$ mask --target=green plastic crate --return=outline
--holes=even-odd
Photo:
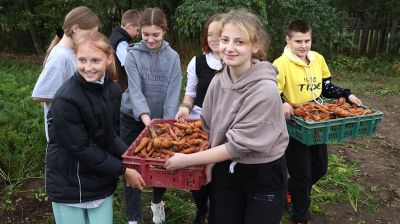
[[[377,110],[372,109],[374,113],[372,114],[354,117],[340,118],[324,121],[314,122],[307,122],[296,116],[292,116],[292,121],[288,121],[287,125],[289,136],[307,145],[326,144],[342,140],[351,139],[362,136],[374,135],[383,116],[383,113]],[[363,108],[369,108],[364,106],[363,106]]]

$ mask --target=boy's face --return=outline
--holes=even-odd
[[[126,31],[131,37],[132,38],[134,38],[138,34],[140,30],[138,26],[133,23],[129,22],[131,23],[128,23],[123,27]]]
[[[291,33],[291,37],[287,36],[286,37],[286,41],[292,52],[296,55],[302,59],[305,59],[307,55],[311,48],[312,42],[312,38],[311,31],[306,33],[298,32],[293,32]]]

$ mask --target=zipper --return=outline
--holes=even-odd
[[[82,199],[81,184],[79,174],[79,162],[77,162],[77,173],[76,173],[78,181],[79,187],[79,200],[81,204],[82,202],[81,198]]]

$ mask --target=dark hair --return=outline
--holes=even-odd
[[[134,26],[139,26],[140,20],[140,13],[138,11],[131,9],[132,10],[127,10],[122,16],[121,21],[121,25],[124,26],[128,23],[130,22],[133,23]]]
[[[87,34],[83,36],[75,46],[75,51],[76,53],[79,48],[79,47],[86,44],[104,53],[109,57],[111,54],[111,58],[112,62],[110,66],[107,66],[107,73],[111,81],[115,82],[116,80],[117,82],[117,76],[115,63],[115,59],[113,55],[114,53],[113,49],[111,46],[107,37],[101,33],[96,31],[97,32],[92,32]]]
[[[88,8],[84,6],[80,6],[78,7],[77,7],[72,10],[65,16],[62,28],[64,32],[64,35],[71,37],[72,33],[72,28],[76,25],[80,28],[85,30],[89,30],[99,26],[100,25],[100,21],[96,14],[95,14]],[[45,64],[52,49],[61,39],[56,35],[53,39],[48,49],[47,50],[44,62]]]
[[[287,34],[288,37],[292,37],[291,36],[293,32],[297,32],[306,33],[311,32],[311,27],[306,21],[300,20],[295,20],[290,23],[288,27]]]
[[[140,27],[146,26],[150,26],[154,25],[158,26],[162,28],[162,30],[166,31],[168,30],[168,26],[165,13],[159,8],[145,8],[141,15]]]
[[[266,60],[267,56],[267,51],[269,44],[269,37],[264,28],[259,18],[254,14],[245,9],[239,9],[231,11],[225,16],[221,22],[222,30],[226,24],[230,23],[236,26],[241,30],[247,33],[249,38],[250,43],[258,48],[258,51],[252,55],[252,59],[253,58],[261,60]]]
[[[208,44],[208,40],[207,42],[208,36],[208,31],[209,27],[212,22],[218,22],[222,20],[225,15],[226,14],[215,14],[208,18],[203,27],[202,43],[202,51],[207,53],[212,51]]]

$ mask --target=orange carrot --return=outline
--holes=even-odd
[[[173,140],[177,140],[178,138],[171,128],[172,127],[168,127],[169,133]]]
[[[208,140],[208,138],[206,134],[199,134],[200,137],[205,140]]]
[[[191,129],[191,126],[188,124],[180,123],[174,122],[176,123],[172,123],[177,127],[183,129]]]
[[[188,154],[194,153],[198,151],[199,150],[195,147],[189,147],[189,148],[182,150],[181,153]]]
[[[193,133],[184,137],[187,139],[196,138],[199,138],[199,134],[200,133],[196,132],[194,133]]]
[[[169,150],[163,149],[162,152],[167,155],[173,156],[174,154],[175,153]]]
[[[201,128],[202,127],[201,122],[200,120],[197,120],[193,122],[193,125],[197,128]]]
[[[143,138],[142,138],[140,142],[136,148],[135,151],[135,153],[139,152],[142,148],[146,147],[147,143],[148,144],[150,140],[150,138],[145,137]]]
[[[152,148],[153,144],[153,143],[154,142],[150,141],[147,146],[146,151],[146,152],[150,152]]]

